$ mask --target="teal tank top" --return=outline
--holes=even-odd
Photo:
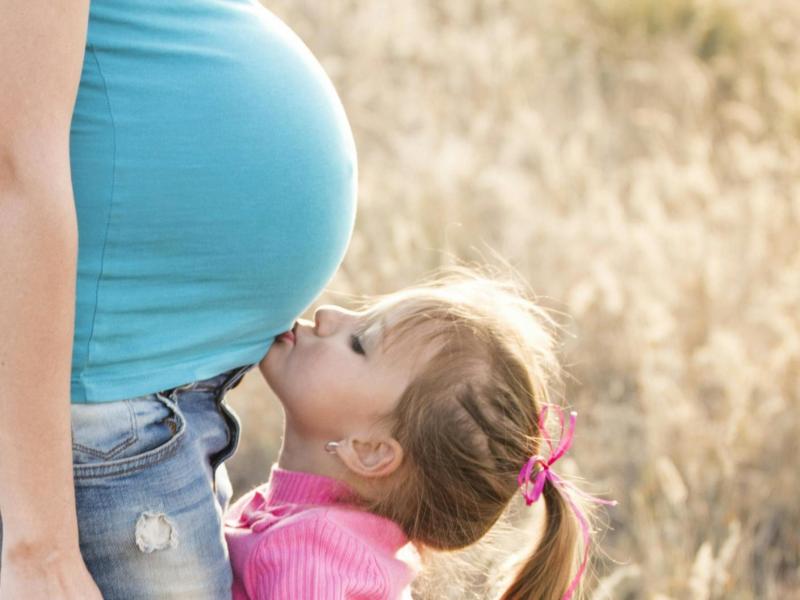
[[[79,231],[76,313],[71,385],[72,402],[102,402],[137,396],[208,378],[235,367],[260,361],[277,334],[284,332],[321,291],[342,260],[353,228],[357,177],[355,143],[341,103],[327,75],[298,37],[255,0],[92,0],[85,57],[71,128],[70,160]]]

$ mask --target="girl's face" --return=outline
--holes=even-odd
[[[357,431],[367,431],[380,419],[391,413],[401,395],[412,379],[416,352],[406,343],[392,344],[388,350],[384,349],[383,330],[387,319],[379,319],[364,331],[365,313],[352,312],[335,306],[322,306],[315,312],[314,322],[298,321],[292,331],[278,337],[258,367],[284,407],[288,426],[303,437],[323,441],[341,439]]]

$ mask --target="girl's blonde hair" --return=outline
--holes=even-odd
[[[456,550],[470,545],[482,538],[502,516],[512,498],[519,492],[517,477],[526,460],[541,451],[541,435],[537,419],[543,404],[550,402],[551,384],[559,378],[558,363],[554,355],[553,320],[528,298],[519,285],[487,278],[459,268],[424,285],[385,296],[369,305],[367,325],[389,313],[392,319],[386,326],[385,343],[394,344],[403,339],[433,345],[433,358],[420,368],[389,417],[393,434],[405,452],[403,463],[382,494],[367,508],[400,524],[411,541],[438,550]],[[577,522],[560,490],[548,481],[543,492],[548,517],[542,538],[530,557],[524,562],[501,599],[557,600],[567,591],[580,545]]]

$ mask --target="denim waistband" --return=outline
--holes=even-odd
[[[194,390],[201,391],[216,391],[220,396],[234,388],[239,384],[246,373],[255,366],[255,363],[243,366],[237,367],[207,379],[193,382],[165,390],[160,392],[160,394],[173,399],[178,392]]]

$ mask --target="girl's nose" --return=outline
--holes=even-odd
[[[325,305],[318,308],[314,313],[315,333],[319,336],[325,337],[337,331],[342,321],[346,317],[346,312],[342,309],[338,307],[329,305]]]

